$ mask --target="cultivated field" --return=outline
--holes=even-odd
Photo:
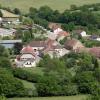
[[[73,96],[59,97],[43,97],[29,98],[17,98],[7,99],[10,100],[86,100],[86,96],[82,95],[78,95],[80,96]]]
[[[60,11],[64,11],[64,10],[69,8],[70,6],[70,5],[74,4],[78,6],[86,4],[100,3],[100,0],[0,0],[0,4],[7,7],[14,8],[16,7],[21,9],[22,11],[27,12],[29,8],[29,7],[33,7],[38,8],[42,6],[47,5],[54,9],[56,9]]]

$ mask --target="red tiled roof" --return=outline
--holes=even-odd
[[[79,41],[75,39],[70,39],[72,40],[67,40],[64,45],[67,46],[67,45],[72,47]]]
[[[34,53],[34,51],[32,47],[28,46],[26,47],[24,47],[21,51],[22,54],[27,53],[35,54]]]
[[[89,52],[95,56],[99,58],[100,58],[100,47],[94,47],[90,49]]]
[[[33,41],[29,43],[30,46],[35,47],[45,47],[46,43],[45,41]]]
[[[50,22],[48,26],[50,29],[54,30],[58,28],[61,28],[61,24],[57,23],[54,23]]]
[[[72,49],[79,41],[80,45],[79,47],[81,48],[84,47],[83,45],[79,40],[75,39],[70,39],[72,40],[68,40],[64,43],[64,47],[67,49]]]

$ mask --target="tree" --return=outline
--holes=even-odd
[[[0,9],[0,17],[4,16],[3,15]]]
[[[32,25],[33,24],[33,20],[32,19],[27,17],[28,18],[24,18],[23,20],[23,24],[28,25]]]
[[[11,63],[9,59],[5,57],[0,57],[0,67],[5,68],[11,69]]]
[[[96,70],[95,68],[94,75],[99,82],[100,82],[100,68],[97,68]]]
[[[88,71],[84,71],[86,72],[77,73],[75,77],[75,80],[77,84],[78,88],[81,94],[82,93],[91,94],[95,93],[95,91],[99,88],[99,84],[94,77],[92,72]]]
[[[29,10],[29,17],[33,19],[38,16],[37,15],[38,12],[36,8],[30,7]]]
[[[9,57],[9,53],[7,49],[5,49],[5,47],[1,45],[0,46],[0,57],[3,57],[1,56],[5,57]]]
[[[20,16],[21,12],[18,8],[16,8],[13,10],[15,14],[19,14]]]
[[[14,52],[15,56],[16,55],[20,54],[20,52],[23,46],[22,43],[15,43],[13,48]]]
[[[77,10],[77,6],[75,5],[71,5],[70,8],[72,10]]]
[[[50,7],[46,6],[43,6],[42,8],[41,6],[38,12],[38,16],[41,18],[48,20],[49,18],[49,16],[51,16],[53,12],[53,11]]]
[[[25,89],[24,88],[23,84],[18,80],[14,78],[12,74],[7,71],[9,70],[4,69],[0,69],[0,95],[5,94],[3,95],[8,97],[17,96],[23,96],[24,94]]]

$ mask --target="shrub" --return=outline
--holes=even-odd
[[[14,76],[7,71],[9,70],[3,69],[3,71],[1,68],[0,70],[2,70],[2,74],[1,72],[0,75],[0,95],[4,94],[4,95],[8,97],[19,96],[23,96],[24,94],[24,87],[22,83],[18,80],[13,77]]]
[[[13,71],[14,76],[19,78],[25,80],[32,82],[35,82],[36,83],[41,76],[37,74],[31,73],[20,68],[15,68]]]

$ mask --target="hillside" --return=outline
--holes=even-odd
[[[0,4],[7,7],[13,8],[17,7],[15,8],[20,8],[22,11],[27,12],[30,7],[33,7],[38,8],[42,6],[47,5],[54,9],[56,9],[60,11],[64,11],[64,10],[69,8],[70,6],[70,5],[74,4],[78,6],[80,6],[86,4],[100,3],[100,0],[28,0],[28,3],[27,0],[0,0]]]

